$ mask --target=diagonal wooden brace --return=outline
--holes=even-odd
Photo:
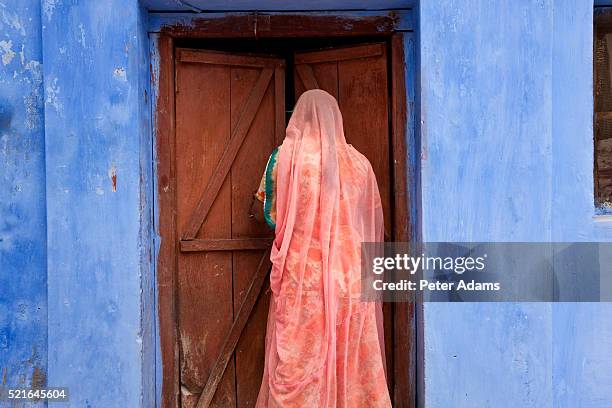
[[[238,313],[226,337],[220,353],[213,367],[196,406],[198,408],[208,408],[212,400],[230,359],[233,353],[251,313],[257,301],[258,297],[271,266],[270,255],[270,248],[263,255],[256,270],[246,295],[240,306]]]
[[[303,84],[306,90],[318,89],[319,87],[312,66],[305,64],[296,65],[296,69]]]

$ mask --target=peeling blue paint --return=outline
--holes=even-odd
[[[29,387],[33,384],[42,384],[47,364],[47,330],[46,249],[45,206],[45,177],[43,117],[43,82],[40,62],[42,58],[40,39],[40,9],[38,0],[25,0],[20,2],[0,3],[0,129],[0,250],[0,385]]]
[[[148,122],[149,113],[144,94],[147,68],[146,19],[137,3],[114,0],[101,2],[44,1],[43,57],[44,55],[48,265],[49,349],[48,379],[50,385],[70,387],[70,405],[76,407],[151,406],[154,396],[147,384],[153,373],[148,373],[152,332],[144,315],[153,313],[143,301],[151,289],[143,284],[150,285],[150,251],[146,230],[150,216],[147,201],[146,167],[143,157],[150,157]]]

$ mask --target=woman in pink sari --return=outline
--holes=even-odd
[[[381,304],[360,301],[361,282],[360,259],[361,242],[382,242],[384,232],[381,202],[375,177],[369,160],[345,141],[341,114],[336,100],[323,90],[313,90],[304,93],[299,99],[288,125],[284,142],[271,156],[257,197],[264,201],[265,219],[276,228],[271,257],[273,265],[270,278],[272,296],[267,326],[265,368],[256,407],[320,407],[324,408],[365,407],[391,407],[386,383]]]

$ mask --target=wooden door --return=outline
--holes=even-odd
[[[268,250],[273,233],[249,216],[251,197],[257,187],[268,156],[284,137],[284,61],[274,58],[178,48],[175,53],[174,76],[174,161],[176,187],[176,313],[179,386],[177,392],[182,407],[230,406],[249,407],[255,403],[263,371],[265,327],[269,298],[266,275],[269,265]],[[386,44],[376,43],[358,46],[296,53],[294,78],[297,97],[307,89],[321,88],[336,96],[342,112],[347,140],[370,159],[376,174],[382,198],[386,232],[393,233],[394,215],[392,211],[389,114],[390,106]],[[393,385],[393,319],[391,307],[385,305],[386,350],[389,385]]]
[[[176,218],[178,247],[177,264],[177,310],[180,392],[181,407],[209,406],[234,407],[251,407],[255,403],[263,370],[265,327],[269,296],[265,288],[259,293],[268,269],[271,230],[248,215],[252,196],[257,188],[269,154],[282,140],[284,133],[284,62],[279,59],[177,48],[175,67],[175,116]]]
[[[394,223],[394,215],[392,211],[390,150],[391,132],[389,117],[390,105],[386,43],[369,44],[316,51],[295,53],[295,65],[294,80],[297,97],[306,90],[318,88],[327,91],[337,99],[343,118],[346,141],[352,144],[370,160],[377,179],[383,206],[386,235],[391,234]],[[383,306],[385,321],[385,335],[388,382],[391,389],[393,384],[393,337],[393,309],[389,303]]]

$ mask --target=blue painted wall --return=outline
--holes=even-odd
[[[612,223],[594,220],[592,166],[592,1],[548,0],[511,2],[482,0],[458,1],[420,2],[423,221],[425,241],[591,241],[612,239]],[[607,407],[612,406],[612,305],[608,304],[425,304],[424,309],[424,402],[427,407]]]
[[[369,0],[311,0],[307,2],[296,0],[283,0],[285,1],[274,0],[201,0],[177,1],[179,0],[143,0],[143,2],[149,9],[157,12],[162,11],[240,11],[257,10],[261,11],[324,10],[368,10],[399,9],[412,7],[418,2],[415,0],[379,0],[375,1]]]
[[[0,374],[10,384],[31,384],[34,370],[47,371],[49,385],[70,387],[73,407],[154,406],[156,377],[155,302],[151,220],[153,211],[150,115],[149,64],[148,19],[144,6],[174,7],[166,0],[103,1],[28,0],[0,3],[0,151],[2,163],[0,195]],[[592,180],[592,1],[530,0],[515,2],[480,0],[421,1],[419,43],[410,35],[406,50],[419,49],[423,231],[425,240],[534,241],[611,240],[612,223],[593,219]],[[608,304],[504,304],[426,304],[423,311],[424,404],[430,407],[610,407],[612,401],[612,321],[612,307]],[[273,8],[270,2],[253,2],[254,8]]]
[[[100,2],[49,1],[43,1],[42,41],[44,62],[48,272],[48,376],[50,385],[70,387],[71,407],[153,406],[155,397],[152,387],[151,357],[152,338],[150,319],[152,312],[147,296],[151,294],[150,283],[150,244],[145,231],[150,221],[147,183],[151,165],[146,88],[148,67],[146,41],[146,19],[136,1],[107,0]]]
[[[47,362],[47,322],[45,192],[44,132],[40,8],[39,0],[25,0],[18,2],[0,2],[0,358],[0,384],[15,386],[29,386],[43,383]]]
[[[553,138],[553,159],[552,238],[557,241],[610,241],[612,237],[612,220],[593,220],[592,183],[592,156],[593,152],[592,129],[592,7],[586,1],[579,4],[571,0],[555,0],[553,14],[554,21],[552,66],[553,78],[552,92]],[[553,335],[553,403],[555,407],[593,407],[602,408],[612,406],[612,303],[597,304],[554,304],[552,317]]]
[[[0,383],[9,386],[43,385],[69,387],[71,407],[155,406],[155,386],[154,283],[151,245],[152,179],[150,113],[148,97],[149,67],[146,11],[135,1],[74,2],[30,0],[0,4],[0,153],[2,164],[0,190]]]

